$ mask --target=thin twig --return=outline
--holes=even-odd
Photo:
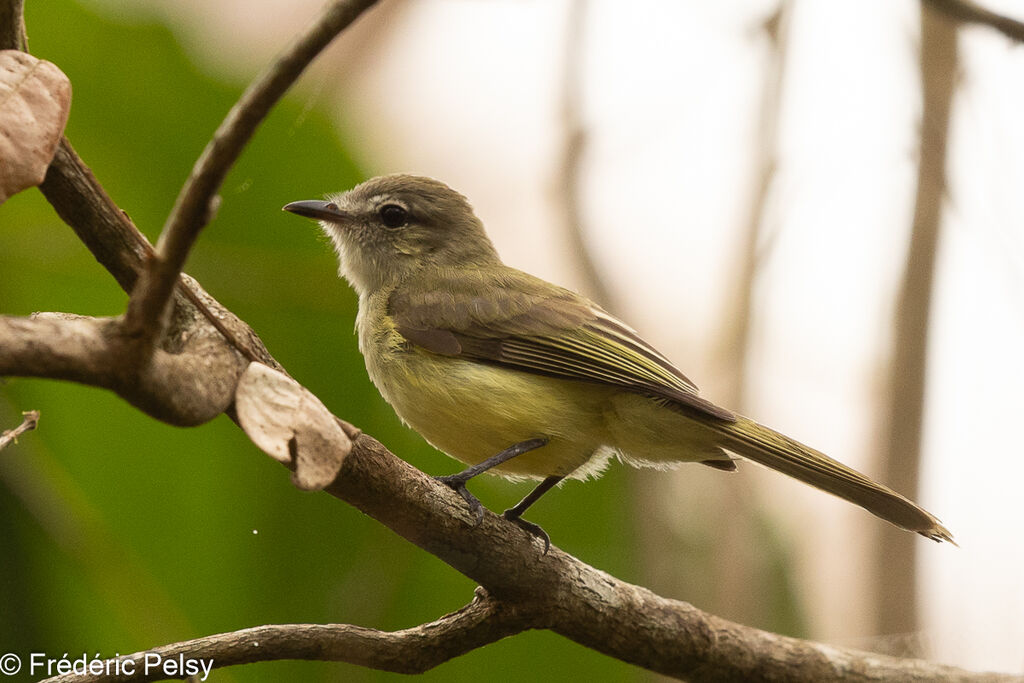
[[[990,27],[1000,32],[1014,41],[1024,42],[1024,22],[1013,19],[981,7],[967,0],[925,0],[926,3],[934,9],[957,20],[967,23],[974,23]]]
[[[23,10],[24,0],[0,0],[0,49],[13,49],[25,51],[27,46],[23,16]]]
[[[154,250],[145,236],[107,194],[89,168],[76,153],[66,137],[61,142],[40,189],[61,218],[70,226],[99,262],[110,272],[125,291],[131,292],[145,266],[154,256]],[[206,293],[197,283],[185,274],[180,274],[182,293],[231,344],[249,360],[255,360],[282,370],[250,328]]]
[[[40,412],[36,410],[23,412],[23,421],[19,426],[12,429],[3,431],[0,435],[0,451],[10,444],[17,441],[18,437],[28,431],[34,430],[37,426],[40,416]]]
[[[338,0],[327,7],[321,17],[255,80],[229,112],[198,159],[165,224],[156,247],[156,255],[136,286],[126,314],[126,322],[130,334],[138,337],[140,345],[147,346],[162,333],[162,318],[188,254],[198,235],[213,214],[216,194],[228,172],[264,118],[310,63],[334,38],[377,0]]]

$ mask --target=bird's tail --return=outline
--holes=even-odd
[[[934,516],[905,497],[815,450],[744,417],[738,416],[735,422],[718,422],[711,427],[721,435],[723,447],[743,457],[785,474],[858,505],[888,522],[936,541],[947,541],[955,544],[951,534]]]

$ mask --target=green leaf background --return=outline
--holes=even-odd
[[[287,470],[261,454],[226,417],[193,429],[176,429],[153,420],[102,390],[46,380],[9,378],[0,383],[0,428],[15,426],[21,410],[41,410],[40,427],[0,454],[0,652],[114,656],[172,642],[268,623],[346,623],[391,630],[431,621],[471,600],[474,583],[342,502],[322,493],[304,493],[291,486]],[[223,186],[220,213],[199,240],[186,268],[210,293],[252,325],[278,360],[338,414],[375,436],[411,463],[433,475],[454,472],[458,466],[403,427],[369,382],[353,335],[356,298],[336,276],[334,255],[312,224],[279,211],[285,203],[348,187],[362,179],[357,149],[344,149],[323,105],[296,95],[282,103],[265,123]],[[31,52],[60,66],[73,82],[74,95],[67,137],[119,205],[154,242],[180,187],[209,136],[245,86],[206,75],[192,62],[165,26],[137,19],[124,24],[67,0],[29,1],[26,13]],[[34,189],[0,206],[0,313],[22,315],[43,310],[114,316],[122,312],[127,298]],[[598,482],[568,484],[530,511],[562,548],[626,580],[643,581],[634,553],[625,470],[617,467]],[[560,679],[636,680],[647,674],[546,632],[529,632],[479,650],[427,673],[427,680]],[[279,662],[219,670],[210,679],[219,681],[390,680],[399,676],[338,663]],[[490,479],[473,489],[493,510],[510,506],[529,488]]]

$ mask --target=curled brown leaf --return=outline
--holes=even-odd
[[[350,440],[337,420],[313,394],[285,374],[254,361],[244,371],[236,387],[235,406],[239,424],[252,441],[262,450],[275,459],[294,468],[293,481],[297,487],[306,490],[320,490],[333,482],[352,446]]]
[[[17,192],[41,183],[62,136],[70,108],[71,88],[69,79],[56,65],[16,50],[1,50],[0,55],[0,204]]]

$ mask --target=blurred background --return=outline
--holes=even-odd
[[[275,356],[334,411],[431,475],[461,469],[401,425],[367,380],[353,333],[356,298],[335,275],[335,257],[312,225],[279,211],[285,203],[347,188],[371,175],[402,171],[438,177],[470,197],[507,263],[589,294],[635,327],[715,400],[825,451],[915,498],[952,529],[960,549],[897,531],[852,505],[748,464],[733,476],[692,465],[667,474],[613,466],[598,482],[571,482],[530,510],[560,547],[602,570],[736,621],[838,645],[932,659],[980,670],[1024,672],[1024,509],[1018,495],[1024,467],[1017,433],[1024,379],[1024,146],[1024,56],[1019,45],[988,28],[951,23],[910,0],[833,3],[778,1],[676,2],[411,0],[383,2],[340,38],[267,120],[224,185],[221,210],[198,243],[186,268],[210,293],[252,325]],[[0,651],[112,655],[263,623],[342,622],[391,630],[432,620],[472,599],[473,582],[326,494],[302,493],[225,418],[187,431],[157,423],[102,390],[14,377],[0,383],[0,428],[15,427],[23,410],[41,410],[40,427],[0,454]],[[210,134],[249,80],[317,14],[321,0],[50,0],[26,3],[30,50],[66,71],[75,91],[67,136],[112,196],[152,241]],[[22,315],[42,310],[116,316],[127,298],[34,189],[0,206],[0,313]],[[527,679],[650,680],[653,676],[545,632],[530,632],[481,649],[426,674],[429,680],[480,680],[499,670]],[[214,681],[377,680],[395,677],[342,664],[284,662],[216,671]],[[510,506],[530,488],[492,479],[475,483],[475,493],[493,510]]]

